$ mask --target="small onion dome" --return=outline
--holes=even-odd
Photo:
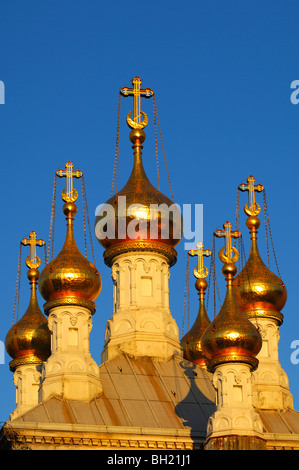
[[[155,188],[148,179],[143,166],[142,157],[142,144],[146,138],[143,129],[133,129],[130,134],[130,139],[133,143],[134,155],[134,163],[130,177],[126,185],[103,205],[112,209],[95,216],[95,233],[101,245],[105,248],[104,257],[105,263],[111,267],[114,256],[130,251],[151,251],[160,252],[165,255],[171,265],[175,264],[177,256],[175,248],[182,236],[182,217],[178,208],[170,199]]]
[[[32,268],[28,271],[27,275],[31,285],[31,295],[29,305],[24,315],[18,322],[13,325],[7,334],[5,341],[6,350],[13,360],[10,363],[10,370],[14,371],[19,365],[28,364],[41,364],[48,359],[51,353],[51,340],[46,317],[44,316],[39,307],[36,294],[36,286],[39,275],[39,270]]]
[[[245,313],[248,318],[267,317],[273,318],[277,320],[280,325],[283,321],[283,316],[280,310],[284,307],[287,297],[286,287],[279,277],[278,277],[267,268],[260,256],[257,243],[257,230],[260,224],[258,216],[249,216],[246,222],[247,227],[250,229],[251,239],[251,248],[249,257],[243,269],[234,280],[234,288],[235,296],[241,311]]]
[[[63,207],[63,211],[66,216],[67,224],[67,231],[64,245],[60,253],[49,263],[45,267],[41,273],[39,288],[41,294],[46,301],[44,306],[46,313],[53,307],[61,305],[78,305],[85,306],[90,309],[94,313],[95,309],[95,305],[93,301],[97,298],[101,290],[101,277],[96,267],[83,256],[76,245],[73,232],[73,220],[77,210],[76,205],[72,202],[66,202]]]
[[[183,350],[183,357],[187,360],[202,367],[206,368],[206,357],[202,354],[201,341],[202,335],[203,333],[210,323],[206,310],[204,300],[204,294],[207,287],[207,282],[205,278],[200,278],[196,280],[195,286],[199,293],[199,308],[197,317],[192,327],[184,336],[181,340],[181,346]]]
[[[232,283],[233,277],[236,273],[237,269],[233,263],[225,263],[222,269],[227,281],[227,290],[225,299],[219,313],[207,328],[203,334],[201,342],[203,354],[208,358],[207,367],[212,373],[216,366],[223,363],[238,362],[246,363],[250,365],[252,370],[255,370],[258,364],[256,357],[262,346],[262,341],[261,336],[257,329],[241,312],[234,295]]]

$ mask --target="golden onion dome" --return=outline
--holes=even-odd
[[[252,371],[257,367],[258,361],[255,357],[261,349],[262,343],[261,335],[257,329],[242,313],[236,301],[233,289],[232,281],[237,269],[233,263],[225,263],[222,270],[226,277],[227,285],[226,297],[218,314],[204,332],[201,340],[201,344],[203,353],[207,358],[207,366],[210,371],[214,371],[215,367],[219,364],[233,362],[240,362],[250,364]]]
[[[134,154],[134,162],[132,172],[126,185],[118,192],[108,200],[104,207],[108,207],[107,213],[104,211],[96,216],[95,225],[96,236],[101,244],[105,249],[104,256],[105,263],[110,266],[114,257],[124,252],[131,251],[155,251],[164,254],[172,266],[176,262],[177,254],[175,248],[182,236],[182,218],[179,209],[170,199],[155,188],[148,179],[143,166],[142,157],[142,144],[146,138],[143,129],[133,129],[130,134],[130,139],[133,144]]]
[[[205,307],[204,296],[205,291],[208,285],[206,279],[200,278],[196,280],[195,286],[198,291],[199,295],[199,308],[197,316],[195,321],[193,325],[189,331],[185,334],[181,340],[181,346],[183,350],[183,357],[187,360],[204,368],[206,368],[206,364],[207,360],[205,356],[202,351],[201,340],[203,333],[206,329],[210,323]]]
[[[276,319],[280,325],[283,320],[283,316],[280,310],[284,307],[287,297],[286,287],[279,277],[269,270],[263,262],[259,253],[257,241],[257,230],[260,224],[259,218],[254,215],[248,217],[246,224],[250,230],[251,238],[251,247],[249,257],[243,269],[234,280],[234,290],[235,296],[241,311],[245,313],[248,318],[269,317]]]
[[[51,353],[51,343],[50,334],[46,317],[44,316],[39,307],[36,294],[36,286],[40,271],[33,268],[28,271],[27,275],[31,285],[31,295],[29,305],[25,313],[20,320],[13,325],[7,334],[5,341],[6,350],[13,360],[10,363],[10,368],[13,372],[17,366],[25,364],[41,364],[48,359]]]
[[[44,307],[46,312],[51,308],[61,305],[78,305],[87,306],[94,314],[95,308],[94,300],[100,295],[101,287],[101,277],[96,267],[83,256],[79,250],[75,241],[73,230],[73,220],[77,210],[76,205],[72,202],[66,202],[63,207],[63,211],[66,216],[67,224],[67,229],[65,242],[63,247],[59,254],[50,262],[46,266],[41,273],[39,285],[39,289],[41,294],[46,301]]]

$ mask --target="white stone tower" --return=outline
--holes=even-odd
[[[153,96],[153,90],[140,88],[141,80],[136,76],[133,80],[133,88],[122,88],[121,95],[134,97],[134,120],[128,113],[127,122],[131,130],[130,137],[134,152],[134,162],[130,178],[124,187],[108,200],[101,212],[97,215],[95,229],[97,237],[105,249],[104,256],[105,263],[112,268],[113,292],[113,315],[107,323],[105,335],[105,344],[101,359],[104,361],[113,357],[121,350],[130,354],[165,358],[175,354],[181,354],[178,328],[169,308],[169,269],[176,261],[176,252],[174,248],[180,240],[182,231],[180,212],[174,203],[151,184],[144,170],[142,159],[142,151],[145,138],[144,128],[148,121],[148,117],[140,108],[140,98]]]
[[[98,366],[91,356],[89,346],[89,336],[92,326],[92,316],[95,311],[94,301],[99,295],[101,288],[101,277],[96,267],[83,256],[76,245],[73,230],[73,222],[77,209],[74,202],[77,198],[78,194],[71,184],[73,176],[80,177],[83,173],[72,171],[73,166],[71,162],[67,162],[66,171],[58,170],[57,176],[67,176],[67,190],[62,192],[62,198],[65,202],[63,209],[67,222],[67,229],[65,243],[57,257],[47,264],[41,274],[39,286],[41,294],[46,301],[44,308],[48,318],[48,324],[52,335],[51,348],[51,355],[43,367],[41,386],[41,401],[53,396],[57,396],[64,399],[83,400],[89,401],[99,395],[102,391]]]
[[[281,311],[286,303],[287,295],[286,288],[281,279],[267,268],[260,256],[257,241],[257,234],[260,223],[258,216],[261,208],[255,201],[255,192],[264,191],[264,186],[255,184],[254,176],[249,176],[247,185],[242,183],[238,188],[243,191],[247,190],[249,194],[249,200],[243,209],[247,216],[246,225],[250,231],[251,239],[250,255],[243,269],[234,280],[234,290],[237,301],[242,312],[249,319],[259,328],[263,341],[261,350],[258,355],[259,367],[255,372],[254,393],[253,401],[255,406],[260,409],[284,410],[288,408],[293,408],[293,399],[289,389],[288,378],[279,361],[278,349],[279,337],[279,327],[283,321],[283,315]]]

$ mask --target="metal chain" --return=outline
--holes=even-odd
[[[246,261],[247,259],[245,251],[245,246],[242,234],[241,235],[239,238],[240,240],[240,253],[239,260],[241,260],[241,265],[239,269],[239,272],[245,268],[246,266]],[[248,276],[248,280],[250,283],[249,274]]]
[[[119,144],[120,124],[120,115],[121,99],[121,95],[119,92],[118,109],[117,127],[116,144],[115,154],[114,163],[113,174],[111,192],[110,198],[113,195],[114,187],[115,184],[115,193],[117,192],[118,186],[118,180],[119,160]]]
[[[160,125],[158,112],[156,100],[155,95],[153,95],[153,105],[155,109],[155,112],[157,120],[159,131],[160,137],[163,153],[166,170],[168,179],[168,183],[169,183],[172,200],[174,203],[174,198],[171,184],[170,179],[170,177],[167,163],[166,158],[162,136],[161,129]]]
[[[206,311],[208,312],[209,305],[210,291],[211,282],[208,282],[208,286],[206,298]],[[211,275],[211,259],[210,262],[210,268],[209,272]]]
[[[21,272],[21,266],[22,248],[22,244],[20,243],[19,249],[18,260],[17,277],[16,284],[16,288],[15,295],[13,312],[12,325],[14,325],[15,321],[17,322],[18,320],[19,308],[20,292]],[[17,311],[17,313],[16,320],[15,319],[15,315]]]
[[[244,271],[244,274],[247,275],[247,279],[249,287],[249,290],[252,291],[251,286],[250,277],[248,269],[246,262],[247,258],[246,259],[245,247],[244,242],[242,234],[239,238],[241,239],[241,249],[240,258],[242,258],[242,271]],[[253,317],[251,317],[252,324],[253,322],[254,319],[255,321],[255,325],[258,330],[259,330],[258,318],[256,314],[255,313]]]
[[[46,266],[47,263],[47,255],[46,242],[44,245],[44,260]]]
[[[264,207],[265,219],[265,223],[266,227],[268,224],[268,228],[271,242],[272,249],[277,271],[280,278],[281,280],[281,277],[279,269],[273,241],[271,229],[270,225],[270,221],[268,209],[266,196],[266,192],[264,189]],[[269,267],[270,269],[270,261],[269,256],[268,254],[268,259]],[[267,241],[267,253],[268,251],[268,239]],[[267,234],[266,237],[267,239]]]
[[[52,201],[51,214],[50,224],[49,237],[47,253],[46,259],[46,263],[47,265],[49,261],[50,251],[51,249],[51,259],[53,258],[54,238],[55,219],[56,199],[56,198],[57,176],[55,172],[53,191]]]
[[[82,177],[82,195],[83,203],[84,209],[83,207],[84,219],[84,232],[85,244],[85,248],[86,258],[87,256],[87,249],[86,234],[85,215],[86,215],[90,239],[91,250],[92,252],[93,263],[95,266],[95,259],[93,246],[92,235],[91,230],[89,217],[87,200],[85,183],[84,176],[83,174]]]
[[[240,191],[238,187],[237,192],[236,207],[235,226],[235,230],[241,231],[240,230]],[[238,250],[240,254],[241,246],[241,237],[237,238],[239,239],[234,239],[234,248],[238,242]],[[240,271],[241,261],[239,256],[238,265],[238,269],[240,273]]]
[[[189,321],[190,301],[190,291],[189,287],[190,285],[189,280],[190,276],[189,271],[189,256],[187,251],[186,271],[185,280],[184,303],[183,310],[183,318],[182,333],[182,337],[184,336],[185,318],[186,308],[186,304],[187,302],[188,320],[188,333],[189,331]]]
[[[155,140],[156,156],[157,172],[158,186],[159,191],[160,189],[160,185],[159,168],[158,151],[157,132],[156,114],[155,107],[155,101],[153,98],[153,114],[154,126]]]
[[[268,267],[270,270],[270,262],[269,247],[268,236],[267,219],[268,215],[267,214],[266,203],[265,188],[264,191],[263,195],[264,211],[264,219],[265,229],[266,243],[267,253]]]
[[[221,306],[221,303],[219,290],[216,272],[216,265],[215,246],[215,236],[213,233],[212,249],[212,253],[211,257],[210,268],[212,276],[213,288],[214,308],[214,319],[216,316],[216,290],[218,296],[219,306]]]
[[[85,254],[86,259],[87,257],[87,245],[86,228],[86,210],[85,205],[84,188],[84,175],[82,175],[82,196],[83,214],[83,222],[84,240]]]
[[[214,307],[214,318],[215,318],[217,313],[216,308],[216,295],[215,282],[216,276],[215,257],[215,236],[213,235],[212,247],[211,264],[211,270],[213,287],[213,291]]]

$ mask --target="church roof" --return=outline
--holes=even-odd
[[[208,419],[215,410],[215,393],[211,381],[211,375],[205,370],[196,365],[177,356],[173,356],[167,360],[145,357],[134,358],[121,353],[100,366],[100,372],[103,389],[101,396],[88,403],[74,400],[63,400],[57,397],[53,397],[43,402],[10,423],[37,423],[42,427],[44,423],[56,423],[68,425],[82,425],[102,427],[117,427],[121,433],[121,428],[148,428],[166,430],[188,430],[188,434],[201,440],[205,439]]]
[[[299,434],[299,412],[293,409],[287,409],[282,411],[272,410],[257,410],[262,420],[266,432],[270,433],[281,434]]]

